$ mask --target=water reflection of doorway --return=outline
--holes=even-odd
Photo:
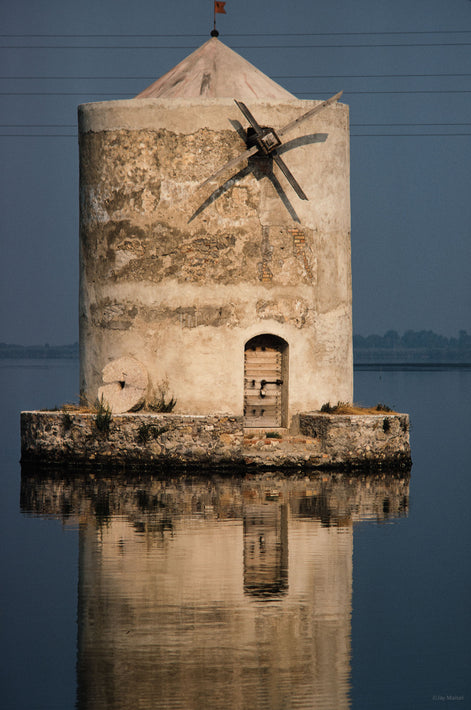
[[[244,415],[246,427],[261,427],[265,428],[286,426],[287,413],[288,373],[288,345],[286,341],[274,335],[264,334],[253,338],[246,343],[244,357]]]
[[[252,596],[266,598],[274,598],[286,594],[288,589],[288,529],[287,508],[286,504],[280,505],[276,503],[258,503],[245,505],[244,510],[244,591]]]

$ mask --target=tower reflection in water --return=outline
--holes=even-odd
[[[23,512],[60,516],[66,524],[79,524],[80,552],[79,556],[77,710],[101,710],[133,707],[188,710],[215,708],[285,710],[291,708],[349,708],[353,525],[360,520],[380,521],[408,514],[408,479],[389,475],[381,478],[332,475],[298,479],[281,477],[154,479],[145,478],[132,480],[75,478],[57,480],[23,474],[21,503]]]

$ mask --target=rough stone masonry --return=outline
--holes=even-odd
[[[117,469],[146,468],[152,470],[183,468],[213,469],[223,467],[247,471],[262,469],[304,470],[315,469],[393,469],[410,468],[409,417],[405,414],[351,415],[335,415],[312,413],[302,415],[296,423],[297,432],[248,430],[243,428],[243,417],[219,416],[191,416],[168,414],[131,413],[113,416],[106,430],[98,428],[96,414],[70,411],[23,412],[21,416],[21,441],[22,463],[55,464],[66,467],[109,467]]]

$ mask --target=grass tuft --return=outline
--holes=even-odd
[[[380,403],[374,407],[365,407],[363,406],[345,402],[338,402],[337,405],[332,405],[328,402],[323,404],[320,411],[324,413],[335,414],[356,415],[373,414],[377,415],[381,413],[387,412],[395,414],[396,412],[387,405]]]
[[[167,431],[169,427],[158,427],[150,423],[142,422],[139,427],[136,438],[139,444],[145,445],[152,438],[155,440],[157,440],[159,436]]]
[[[168,379],[163,379],[157,387],[157,394],[154,393],[154,397],[146,402],[145,409],[155,412],[162,413],[167,413],[172,412],[176,405],[177,401],[173,396],[168,394],[169,384]]]
[[[391,412],[394,410],[387,405],[382,403],[378,403],[376,406],[376,410],[380,412]]]
[[[107,436],[110,430],[110,425],[112,418],[112,411],[110,405],[106,402],[103,397],[98,401],[96,406],[95,423],[96,428],[104,435]]]
[[[62,425],[65,431],[67,431],[71,429],[73,421],[73,416],[67,411],[63,410],[62,417]]]

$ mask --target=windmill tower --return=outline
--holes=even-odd
[[[108,367],[107,386],[125,393],[133,383],[119,363],[128,362],[141,374],[141,390],[164,381],[177,401],[176,411],[185,414],[227,413],[245,416],[245,426],[266,427],[289,426],[293,414],[319,408],[324,401],[352,401],[352,359],[348,108],[341,104],[298,100],[214,37],[133,99],[86,104],[79,107],[80,163],[80,326],[81,393],[94,402],[103,383],[103,368]]]

